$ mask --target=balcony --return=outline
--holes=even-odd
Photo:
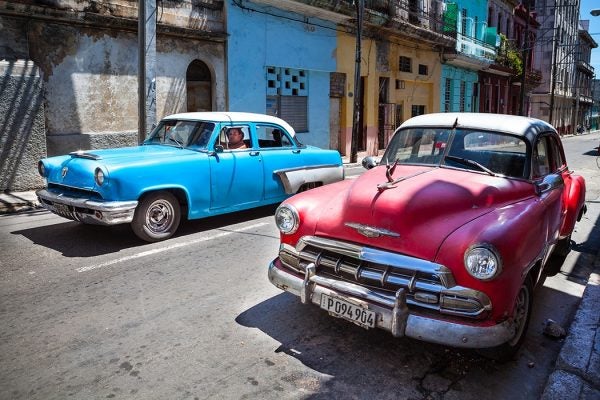
[[[577,60],[576,63],[577,69],[590,76],[594,76],[594,69],[590,64],[585,61],[581,60]]]
[[[416,7],[417,2],[412,2],[408,0],[364,0],[365,9],[363,19],[366,30],[378,31],[391,35],[413,39],[433,45],[440,45],[447,48],[454,47],[456,42],[445,26],[442,17],[444,3],[440,0],[434,0],[431,5],[427,2],[424,8]],[[330,21],[346,27],[350,33],[356,28],[356,8],[353,0],[253,0],[257,3],[296,13],[305,16]]]

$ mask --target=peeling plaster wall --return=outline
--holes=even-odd
[[[42,83],[37,67],[30,61],[18,60],[9,62],[2,60],[0,66],[0,191],[24,191],[42,187],[44,182],[37,172],[37,161],[46,155],[46,145],[44,131],[44,117]]]
[[[157,88],[157,119],[178,112],[183,112],[187,111],[186,86],[186,72],[190,63],[195,60],[199,60],[205,63],[210,69],[213,83],[213,111],[226,111],[225,64],[224,46],[217,46],[210,42],[177,40],[170,38],[158,41],[157,50]]]
[[[42,68],[46,73],[47,122],[48,148],[49,155],[61,154],[82,148],[97,148],[132,145],[137,144],[137,71],[138,65],[137,34],[117,31],[91,32],[86,29],[40,23],[35,23],[32,32],[33,51],[42,63]],[[211,68],[215,85],[215,110],[223,110],[225,106],[224,79],[224,46],[208,42],[167,37],[157,40],[156,90],[157,118],[174,113],[186,111],[186,72],[189,64],[196,58],[204,62]],[[64,44],[58,48],[54,45],[55,41]]]
[[[27,190],[41,187],[43,183],[37,172],[37,160],[42,157],[63,154],[76,150],[136,145],[138,141],[137,129],[138,75],[137,0],[116,0],[99,2],[80,0],[27,1],[0,1],[0,64],[1,91],[0,96],[0,163],[1,171],[0,190]],[[168,114],[187,111],[186,74],[189,64],[196,59],[204,62],[211,72],[213,110],[225,110],[225,39],[222,1],[163,0],[157,10],[158,24],[162,27],[156,38],[156,112],[158,120]],[[27,76],[14,76],[13,66],[22,64],[27,66]]]

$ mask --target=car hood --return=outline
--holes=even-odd
[[[142,160],[146,161],[150,159],[171,157],[175,155],[181,155],[185,153],[197,153],[190,150],[172,146],[158,145],[143,145],[139,146],[96,150],[80,151],[74,152],[69,155],[73,158],[78,158],[93,159],[99,161],[107,166],[115,163],[120,165],[124,163],[136,163]]]
[[[414,166],[397,166],[392,178],[398,182],[381,191],[377,185],[388,182],[385,166],[379,166],[365,173],[348,185],[329,202],[329,206],[321,209],[315,225],[316,235],[349,241],[431,260],[435,259],[437,249],[448,235],[465,224],[500,207],[504,207],[534,195],[533,185],[528,182],[483,174],[450,169]]]
[[[93,190],[95,186],[94,175],[95,168],[101,168],[107,176],[118,174],[121,170],[137,168],[141,170],[151,165],[161,164],[175,156],[179,158],[188,155],[198,154],[197,152],[176,147],[156,145],[146,145],[141,146],[84,151],[77,151],[65,156],[54,157],[46,159],[50,169],[47,182],[88,190]]]

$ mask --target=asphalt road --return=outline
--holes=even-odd
[[[562,343],[541,333],[548,317],[568,328],[593,263],[592,253],[600,244],[599,219],[600,173],[591,150],[598,145],[599,133],[564,139],[571,168],[587,177],[590,211],[572,236],[576,243],[560,274],[548,279],[536,294],[533,317],[525,344],[517,359],[501,365],[468,351],[458,350],[407,339],[394,339],[384,331],[366,330],[329,316],[315,307],[302,306],[297,298],[273,287],[267,280],[267,264],[277,254],[278,234],[272,219],[274,207],[184,223],[176,237],[163,243],[148,244],[138,241],[127,225],[109,228],[80,225],[40,210],[0,216],[0,399],[255,399],[501,399],[534,399],[540,396]],[[353,169],[346,174],[351,180],[361,169]]]

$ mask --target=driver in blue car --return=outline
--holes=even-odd
[[[237,150],[248,149],[244,141],[243,142],[244,134],[240,128],[230,128],[227,132],[228,145],[228,149],[233,150]]]

